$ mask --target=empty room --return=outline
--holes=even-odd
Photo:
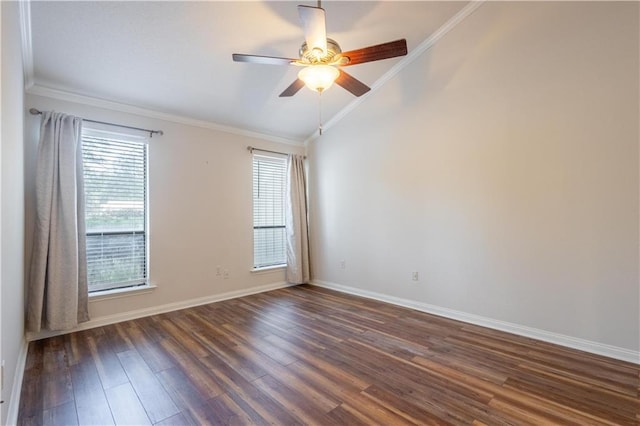
[[[0,232],[0,290],[1,420],[2,425],[299,425],[639,425],[640,414],[640,3],[635,1],[140,1],[24,1],[1,1]]]

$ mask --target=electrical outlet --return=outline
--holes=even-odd
[[[217,266],[216,267],[216,276],[221,276],[222,274],[222,269],[220,265],[219,265]]]
[[[340,269],[346,269],[346,262],[345,260],[341,260],[340,263]]]
[[[223,279],[229,279],[229,272],[226,268],[223,272]]]
[[[419,279],[419,273],[417,272],[412,272],[412,280],[414,281],[418,281]]]

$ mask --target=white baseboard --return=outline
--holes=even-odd
[[[134,319],[168,312],[226,300],[250,295],[278,289],[296,285],[284,282],[279,282],[260,286],[192,299],[131,311],[110,315],[94,318],[89,321],[82,323],[74,329],[61,331],[42,331],[38,333],[27,333],[27,340],[31,341],[98,327]]]
[[[343,285],[319,280],[314,280],[311,284],[317,286],[405,307],[432,314],[481,326],[511,333],[587,352],[633,363],[640,364],[640,352],[605,344],[560,334],[507,322],[424,303]]]
[[[28,342],[24,340],[19,352],[16,365],[7,413],[6,424],[9,425],[16,425],[18,420],[20,398],[28,350]]]

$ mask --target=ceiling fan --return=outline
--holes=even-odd
[[[305,36],[305,40],[299,51],[299,59],[233,53],[233,61],[275,65],[291,65],[303,67],[298,74],[298,78],[278,96],[283,97],[289,97],[294,95],[305,85],[311,89],[321,93],[330,87],[334,82],[356,96],[360,96],[371,90],[368,86],[341,69],[342,67],[407,55],[407,49],[406,38],[385,43],[354,50],[343,52],[337,42],[326,37],[325,12],[318,0],[318,7],[298,5],[298,10]]]

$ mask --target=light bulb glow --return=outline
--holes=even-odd
[[[321,92],[329,88],[338,77],[340,73],[338,69],[329,65],[320,64],[316,65],[310,65],[302,69],[298,74],[298,78],[303,81],[308,88],[315,91]]]

